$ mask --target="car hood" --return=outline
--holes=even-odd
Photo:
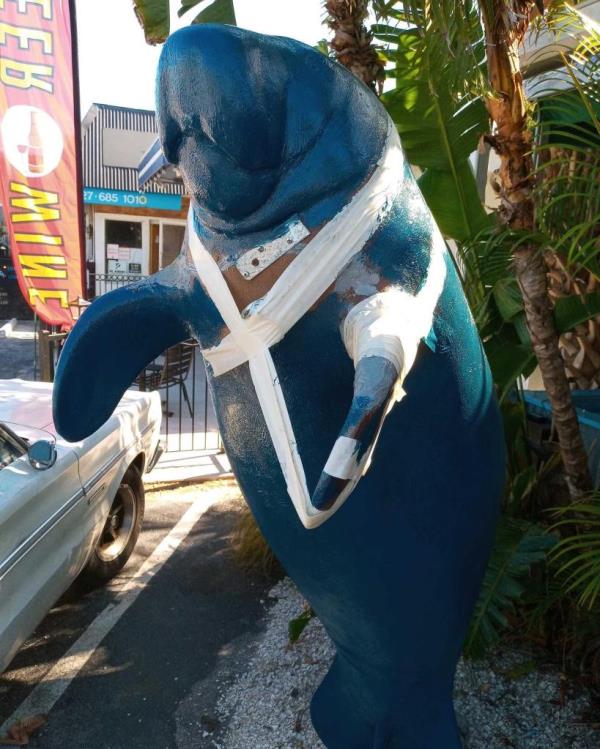
[[[33,382],[17,379],[11,380],[0,380],[0,420],[19,433],[15,425],[36,429],[44,429],[54,434],[54,430],[52,418],[52,383]]]
[[[19,379],[0,380],[0,421],[6,423],[16,434],[29,439],[38,439],[43,437],[38,430],[42,430],[52,435],[58,443],[69,444],[58,435],[55,429],[52,416],[52,383],[30,381]],[[130,410],[138,412],[142,403],[148,403],[150,394],[131,391],[127,391],[117,407],[115,413]]]

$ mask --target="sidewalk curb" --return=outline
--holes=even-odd
[[[195,484],[200,484],[235,479],[235,475],[231,472],[212,475],[194,476],[182,478],[164,479],[159,478],[148,481],[144,475],[144,488],[155,490],[165,488],[165,489],[174,488],[181,486]]]

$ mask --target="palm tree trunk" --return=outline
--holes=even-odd
[[[351,71],[368,86],[374,91],[381,93],[384,76],[384,66],[372,44],[372,36],[364,24],[368,14],[368,0],[327,0],[324,4],[328,15],[328,24],[334,33],[333,38],[329,44],[334,51],[337,60]]]
[[[531,0],[484,0],[480,3],[484,25],[490,82],[494,93],[487,98],[487,109],[497,128],[492,142],[501,160],[499,175],[501,198],[500,219],[508,228],[526,233],[535,230],[535,216],[532,190],[533,178],[533,163],[531,155],[531,133],[527,119],[527,101],[523,88],[519,59],[519,46],[527,30],[531,16],[541,4]],[[551,405],[568,487],[572,499],[578,499],[592,488],[586,455],[564,365],[559,348],[559,337],[554,320],[547,282],[547,269],[542,252],[532,243],[524,242],[515,252],[514,260],[517,279],[523,298],[528,328],[543,380]]]

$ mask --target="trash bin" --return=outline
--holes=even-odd
[[[600,389],[591,391],[571,391],[577,413],[583,440],[589,457],[589,465],[593,483],[596,488],[600,488]],[[535,417],[545,417],[550,421],[552,417],[552,411],[549,399],[545,391],[531,391],[525,390],[523,396],[528,413]]]

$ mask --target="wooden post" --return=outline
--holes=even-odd
[[[52,353],[51,334],[49,330],[40,330],[38,336],[39,356],[40,376],[40,380],[44,382],[53,382],[54,370]]]

